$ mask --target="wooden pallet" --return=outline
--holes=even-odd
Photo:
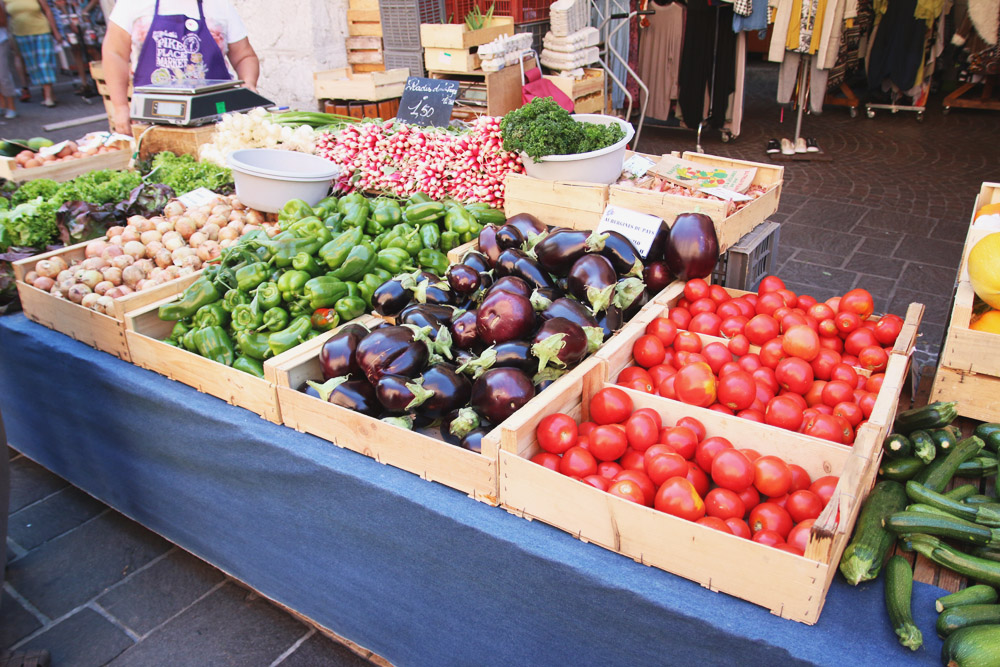
[[[348,9],[347,14],[348,36],[361,36],[382,37],[383,33],[379,9]]]
[[[353,36],[347,38],[345,41],[347,52],[347,62],[353,66],[361,64],[367,65],[383,63],[383,47],[381,38],[372,36]]]

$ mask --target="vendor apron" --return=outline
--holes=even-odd
[[[156,85],[165,85],[187,81],[228,80],[232,78],[226,66],[225,57],[213,38],[205,20],[202,5],[202,0],[198,0],[199,19],[195,20],[183,14],[163,15],[159,14],[159,0],[156,0],[153,18],[138,58],[133,81],[133,86]]]

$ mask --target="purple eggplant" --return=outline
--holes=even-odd
[[[454,352],[454,363],[460,368],[464,365],[477,359],[475,350],[457,348]]]
[[[540,312],[545,310],[554,301],[558,299],[563,298],[564,292],[556,287],[535,288],[530,296],[532,303],[536,310]]]
[[[498,247],[502,250],[510,248],[515,248],[520,249],[525,239],[521,232],[517,227],[506,224],[497,230],[495,237]]]
[[[669,240],[671,232],[670,226],[662,219],[650,245],[648,252],[644,255],[640,254],[645,264],[656,261],[662,261],[664,257],[664,252]]]
[[[418,327],[430,326],[436,332],[441,326],[450,327],[451,321],[455,311],[454,307],[446,305],[413,303],[400,312],[396,320],[396,324],[411,324]]]
[[[302,385],[299,390],[307,395],[317,398],[320,398],[320,393],[316,387],[321,385],[313,381],[308,381]]]
[[[564,367],[572,367],[584,359],[588,351],[588,338],[582,327],[566,318],[557,317],[545,321],[535,334],[531,348],[531,352],[538,360],[537,372],[542,372],[548,364]]]
[[[488,260],[490,268],[494,266],[501,251],[496,239],[496,235],[499,228],[495,225],[491,224],[483,225],[483,227],[479,234],[478,241],[479,250]]]
[[[534,397],[535,391],[531,378],[521,371],[513,368],[493,368],[482,374],[473,385],[471,395],[471,406],[493,424],[499,424]]]
[[[356,352],[357,361],[362,371],[371,383],[377,383],[380,377],[387,373],[413,377],[419,374],[424,368],[428,360],[430,351],[426,335],[406,326],[393,325],[374,330],[359,342]]]
[[[643,281],[646,285],[648,291],[652,294],[657,294],[669,285],[674,279],[669,267],[665,261],[660,260],[655,262],[647,263],[643,271]]]
[[[604,246],[605,234],[599,234],[595,232],[558,228],[546,236],[534,246],[533,251],[541,267],[550,273],[557,276],[563,276],[567,275],[575,262],[586,254],[600,252]]]
[[[612,304],[622,309],[624,320],[630,320],[648,301],[648,297],[645,285],[639,278],[631,277],[619,279],[615,287],[615,291],[612,300]]]
[[[478,341],[477,332],[477,310],[468,310],[454,318],[451,323],[451,334],[453,343],[456,348],[463,350],[467,350],[473,348]]]
[[[481,274],[491,270],[492,266],[488,258],[484,254],[474,250],[469,250],[462,259],[462,263],[472,268]]]
[[[568,290],[571,295],[590,306],[595,313],[602,311],[610,305],[614,290],[618,277],[609,259],[597,254],[589,254],[581,257],[574,263],[568,276]]]
[[[379,402],[388,413],[395,415],[399,415],[410,411],[415,398],[414,394],[407,385],[411,382],[411,378],[395,374],[383,374],[375,385],[376,396]]]
[[[450,444],[459,445],[462,439],[471,432],[480,427],[481,420],[478,414],[471,407],[463,407],[450,412],[442,419],[440,427],[443,439]]]
[[[579,325],[587,336],[588,342],[588,352],[592,353],[597,350],[606,338],[605,332],[592,312],[581,302],[570,298],[564,297],[553,301],[539,316],[544,320],[555,318],[564,318]]]
[[[528,283],[521,278],[516,276],[503,276],[494,282],[485,293],[486,298],[497,292],[503,292],[517,294],[526,297],[530,297],[532,290]]]
[[[320,351],[320,360],[324,380],[346,375],[359,375],[361,371],[356,358],[356,350],[359,342],[371,332],[360,324],[352,323],[344,326],[326,341]]]
[[[346,376],[334,377],[321,384],[309,381],[309,383],[318,392],[319,398],[330,403],[373,417],[378,416],[382,411],[382,407],[377,398],[374,387],[364,379],[351,380]]]
[[[406,386],[414,393],[414,400],[410,405],[410,409],[415,409],[418,414],[433,418],[439,418],[469,402],[472,384],[467,377],[457,372],[451,364],[442,363],[431,366],[418,377],[409,382]]]
[[[537,371],[538,359],[533,356],[531,349],[532,343],[526,340],[514,340],[498,344],[492,348],[495,354],[491,367],[501,367],[516,368],[527,374],[531,374]]]
[[[411,292],[412,299],[418,303],[423,304],[446,305],[452,303],[452,293],[446,281],[430,272],[421,271],[410,274],[405,274],[398,278],[402,286]]]
[[[493,292],[484,299],[477,312],[477,332],[479,339],[488,345],[528,337],[534,330],[536,322],[535,313],[529,298],[525,295],[503,292]]]
[[[478,453],[482,453],[481,447],[483,437],[488,434],[489,431],[485,428],[480,427],[468,432],[462,439],[459,444],[463,448]]]
[[[621,308],[612,305],[598,315],[598,321],[605,334],[605,337],[609,337],[622,328],[625,322],[624,314]]]
[[[479,271],[470,266],[463,263],[451,265],[446,273],[446,277],[451,290],[457,294],[467,294],[473,292],[478,289],[482,282]]]
[[[683,281],[695,278],[704,278],[709,276],[716,265],[719,257],[719,245],[714,223],[710,217],[701,213],[681,213],[676,218],[670,232],[670,236],[664,252],[664,258],[673,274]]]
[[[377,314],[387,317],[394,317],[413,301],[413,293],[404,286],[400,278],[396,278],[385,282],[375,290],[372,296],[372,306]]]
[[[520,232],[524,240],[528,241],[535,236],[547,234],[548,230],[547,226],[534,216],[528,213],[519,213],[507,219],[506,225],[516,227]]]
[[[531,288],[552,287],[554,283],[548,273],[539,263],[524,252],[515,248],[509,248],[502,251],[497,261],[496,268],[498,275],[503,276],[513,275],[522,278]]]
[[[616,272],[621,276],[641,276],[644,268],[642,259],[629,239],[618,232],[608,230],[603,249],[599,253],[610,260]]]

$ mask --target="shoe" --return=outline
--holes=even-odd
[[[30,91],[28,88],[24,88],[21,92],[20,97],[20,101],[25,102],[31,102],[31,96]]]
[[[807,149],[806,140],[800,136],[796,141],[794,145],[794,153],[806,153]]]
[[[53,100],[46,100],[42,102],[41,101],[41,105],[45,107],[50,108],[57,106],[57,103]]]
[[[781,148],[781,153],[785,155],[795,155],[795,149],[794,145],[790,139],[784,138],[780,142]]]
[[[17,117],[18,116],[17,112],[13,109],[9,109],[5,111],[4,117],[7,119],[13,119]]]
[[[771,154],[780,152],[781,148],[780,144],[778,140],[773,138],[767,142],[766,149],[766,153]]]
[[[806,138],[806,148],[807,152],[815,153],[816,152],[820,152],[820,149],[815,138]]]

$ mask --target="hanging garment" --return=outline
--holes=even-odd
[[[735,73],[735,52],[736,34],[731,30],[733,12],[731,4],[712,8],[706,0],[689,0],[688,3],[679,79],[679,105],[686,127],[695,128],[707,117],[711,117],[711,126],[715,129],[721,129],[724,124],[729,98],[734,89]],[[708,114],[705,113],[705,90],[712,91]],[[713,82],[713,62],[714,66],[714,87]]]
[[[768,4],[766,0],[758,0],[753,3],[752,12],[748,15],[741,15],[738,10],[738,5],[734,5],[737,9],[734,14],[733,23],[732,28],[734,32],[751,31],[766,31],[768,18]]]
[[[926,20],[914,18],[917,0],[885,0],[885,12],[878,24],[871,42],[867,63],[869,89],[873,91],[885,90],[883,83],[887,80],[899,89],[905,91],[913,88],[924,60],[924,50],[928,29]],[[875,7],[877,12],[884,0],[876,0]]]
[[[848,75],[856,71],[860,67],[862,58],[861,48],[863,36],[868,35],[873,17],[873,10],[870,0],[849,3],[845,8],[845,20],[838,49],[838,54],[834,67],[830,69],[827,85],[828,90],[838,88],[846,79]]]
[[[804,82],[808,87],[810,108],[814,114],[822,113],[824,100],[827,89],[827,82],[829,70],[818,68],[818,57],[809,57],[809,70]],[[800,61],[803,55],[796,52],[788,51],[781,65],[779,72],[777,99],[779,103],[786,104],[790,102],[795,91]]]
[[[685,7],[677,2],[664,7],[654,6],[655,14],[649,17],[649,27],[643,29],[640,41],[639,66],[638,71],[640,76],[650,89],[647,115],[653,118],[663,120],[668,119],[672,100],[677,99],[678,93],[678,74],[680,70],[681,54],[684,31]]]

